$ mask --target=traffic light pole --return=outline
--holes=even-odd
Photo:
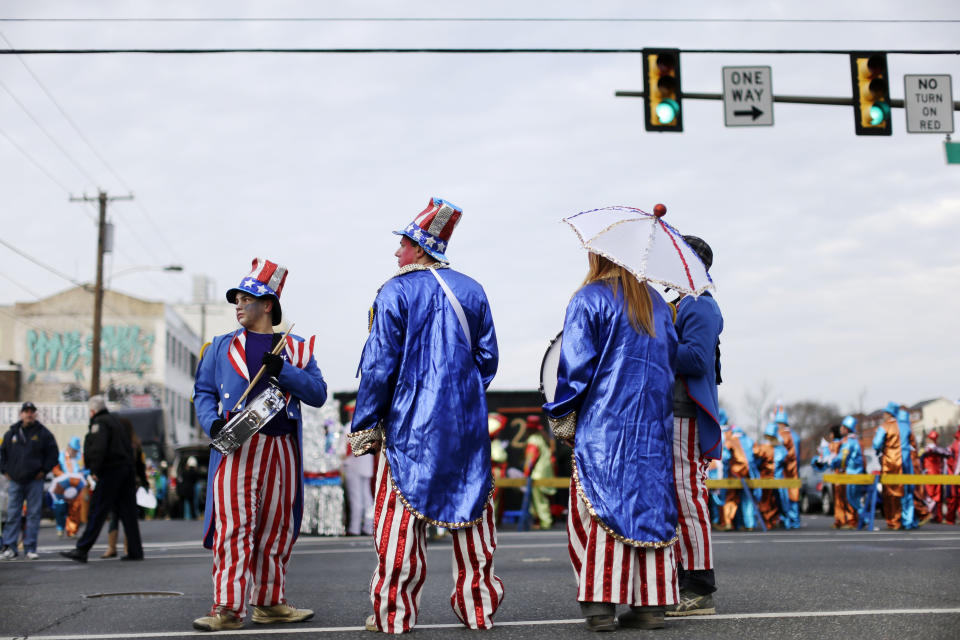
[[[774,102],[801,104],[854,106],[854,100],[849,98],[803,96],[790,96],[782,95],[773,97]],[[685,99],[700,100],[723,100],[723,95],[719,93],[694,93],[682,92],[681,97]],[[642,98],[646,96],[643,91],[616,91],[614,96],[619,97]],[[892,98],[889,102],[891,108],[904,108],[904,100]],[[960,101],[953,101],[953,111],[960,111]]]
[[[96,282],[94,296],[93,332],[92,339],[91,368],[90,397],[100,393],[101,345],[102,314],[104,290],[103,285],[103,262],[106,240],[106,211],[108,202],[115,200],[133,200],[133,195],[109,197],[106,192],[100,191],[96,199],[85,196],[78,198],[71,197],[70,202],[99,202],[99,207]]]

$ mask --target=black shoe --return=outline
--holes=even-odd
[[[87,552],[81,550],[77,548],[75,548],[69,551],[61,551],[60,555],[66,558],[82,563],[87,563]]]
[[[143,555],[137,556],[125,555],[120,558],[121,561],[140,561],[144,560],[144,556]]]
[[[599,632],[615,631],[617,627],[616,618],[612,615],[596,615],[592,616],[587,616],[585,619],[588,629],[592,631]]]
[[[630,611],[619,616],[618,621],[620,626],[625,628],[644,629],[655,629],[664,628],[665,624],[664,619],[665,607],[659,606],[646,606],[642,607],[631,607]]]

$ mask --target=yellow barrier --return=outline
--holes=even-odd
[[[774,489],[788,488],[800,488],[802,484],[801,478],[746,478],[748,488]],[[706,487],[709,489],[742,489],[743,485],[740,478],[723,478],[721,479],[706,479]]]
[[[960,475],[933,474],[929,475],[919,474],[884,474],[879,477],[880,483],[887,485],[960,485]],[[871,474],[836,474],[832,473],[823,475],[823,481],[835,484],[845,484],[868,485],[876,481],[878,476]]]
[[[570,484],[570,477],[554,477],[550,478],[535,479],[533,482],[534,486],[541,487],[568,488]],[[495,487],[506,488],[522,488],[526,486],[526,478],[496,478],[495,483]]]
[[[873,474],[846,474],[831,473],[823,475],[823,481],[827,483],[836,484],[865,485],[869,485],[875,483],[878,477]]]

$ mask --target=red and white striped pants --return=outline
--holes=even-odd
[[[678,599],[678,588],[674,550],[676,544],[663,548],[649,548],[630,546],[615,539],[592,518],[572,480],[568,507],[568,550],[578,584],[577,600],[581,602],[597,602],[643,606],[662,606],[676,603]]]
[[[678,542],[677,558],[685,570],[704,570],[713,569],[713,561],[710,514],[708,504],[708,491],[706,487],[707,470],[710,460],[701,456],[698,431],[695,418],[674,418],[674,475],[680,538]]]
[[[378,557],[378,563],[371,580],[370,593],[376,623],[379,630],[397,634],[411,631],[416,623],[423,584],[426,576],[426,555],[427,523],[417,518],[404,508],[393,486],[386,457],[380,454],[377,468],[374,522],[374,542]],[[473,629],[487,629],[493,626],[492,617],[501,603],[504,591],[502,582],[494,573],[493,555],[496,548],[496,529],[492,504],[487,504],[482,522],[471,527],[451,530],[453,541],[453,570],[454,586],[451,597],[451,606],[462,623]]]
[[[284,589],[286,568],[294,542],[294,526],[293,509],[297,488],[297,444],[293,435],[269,436],[256,433],[238,449],[224,458],[216,472],[214,491],[216,528],[213,551],[214,612],[223,611],[244,618],[247,584],[252,577],[250,605],[272,605],[285,602]]]

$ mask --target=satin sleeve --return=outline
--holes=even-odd
[[[591,385],[596,371],[602,345],[599,344],[598,320],[598,310],[590,307],[583,296],[577,293],[568,306],[564,323],[558,370],[558,380],[554,401],[543,406],[545,413],[552,418],[560,418],[580,409]]]
[[[489,305],[486,301],[483,305],[483,313],[474,351],[474,360],[479,371],[484,389],[488,387],[497,372],[499,360],[497,340]]]
[[[374,303],[371,331],[362,354],[360,367],[361,375],[351,432],[357,432],[375,427],[388,416],[401,362],[405,335],[405,325],[402,298],[397,283],[391,282],[386,285]]]
[[[720,317],[711,313],[706,300],[690,299],[680,302],[684,308],[678,311],[677,324],[678,343],[676,361],[676,372],[681,375],[698,377],[706,375],[715,358],[716,342],[720,332]]]
[[[884,428],[878,427],[875,435],[872,441],[872,446],[879,456],[882,453],[886,436],[886,432]]]

